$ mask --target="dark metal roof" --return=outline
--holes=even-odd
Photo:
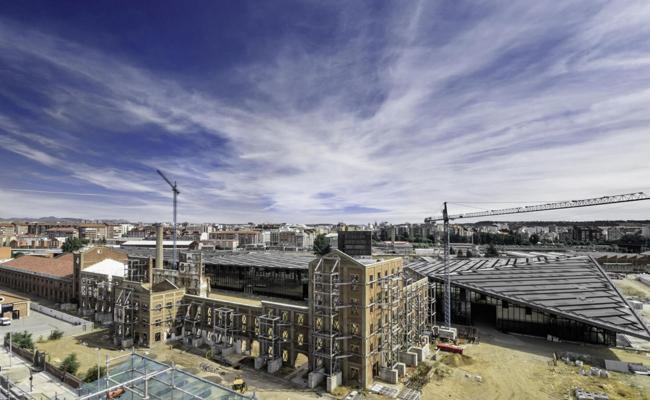
[[[240,253],[216,256],[204,256],[204,264],[250,267],[278,268],[287,269],[298,269],[307,270],[309,263],[316,257],[312,254],[308,253],[274,252],[252,252],[248,253]]]
[[[525,259],[515,258],[494,258],[454,259],[450,260],[450,274],[451,284],[555,314],[587,323],[596,326],[650,340],[650,329],[629,305],[594,259],[586,257],[576,257],[549,260],[543,257]],[[441,260],[430,258],[421,258],[407,265],[407,267],[439,281],[443,280],[444,265]]]
[[[307,252],[285,252],[273,251],[269,252],[217,250],[203,251],[191,251],[183,250],[182,253],[202,253],[204,264],[209,265],[227,265],[231,266],[275,268],[294,269],[300,269],[307,270],[309,263],[316,257],[312,254]],[[130,258],[146,258],[150,257],[155,258],[155,248],[126,248],[121,250],[127,253]],[[172,249],[165,248],[163,251],[165,260],[172,260]]]
[[[129,248],[120,249],[121,251],[126,253],[130,258],[146,258],[151,257],[155,259],[156,255],[156,248],[140,247],[127,247]],[[213,257],[219,255],[226,254],[230,254],[234,251],[222,250],[223,251],[215,250],[205,251],[180,249],[178,251],[180,255],[180,253],[202,253],[204,257]],[[169,248],[163,248],[163,255],[164,259],[171,261],[173,256],[173,249]]]

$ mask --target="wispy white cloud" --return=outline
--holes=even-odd
[[[101,154],[103,168],[94,168],[85,161],[67,170],[70,177],[103,188],[141,195],[163,190],[148,172],[160,167],[177,177],[182,188],[181,213],[194,220],[332,220],[365,221],[370,219],[419,220],[435,212],[444,199],[475,201],[519,199],[565,199],[646,190],[650,174],[647,105],[650,100],[650,27],[646,23],[650,10],[645,2],[602,2],[546,4],[488,2],[461,21],[434,3],[420,2],[416,8],[397,7],[381,22],[383,35],[377,36],[372,14],[359,9],[343,11],[335,43],[322,47],[305,46],[300,36],[284,37],[272,59],[241,65],[233,79],[243,83],[250,97],[233,100],[97,50],[9,21],[0,28],[0,51],[16,59],[60,69],[67,78],[41,90],[49,100],[44,112],[58,128],[70,130],[86,145],[94,127],[111,130],[117,140],[127,142],[138,127],[153,125],[162,133],[179,136],[186,151],[137,157],[127,166],[110,163],[110,151]],[[61,161],[44,151],[53,144],[36,140],[29,145],[1,138],[6,149],[47,166],[71,161],[60,153]],[[648,218],[648,205],[531,216],[535,218],[581,217]],[[164,217],[153,210],[138,209],[144,220]],[[89,213],[95,213],[96,202],[85,202]],[[123,210],[131,218],[134,210]]]

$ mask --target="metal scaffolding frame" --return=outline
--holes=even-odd
[[[115,329],[115,338],[120,338],[120,345],[123,346],[124,341],[129,339],[134,340],[135,322],[136,324],[135,312],[138,305],[133,303],[133,288],[128,287],[121,290],[115,301],[114,313]]]
[[[268,360],[273,360],[282,357],[283,338],[280,331],[282,326],[288,326],[279,316],[274,316],[271,312],[258,317],[259,325],[259,332],[258,337],[260,348],[259,347],[260,356],[265,358]]]
[[[233,344],[234,339],[240,335],[242,331],[241,326],[241,313],[237,312],[232,308],[228,307],[217,307],[219,308],[210,307],[208,310],[208,326],[212,326],[212,340],[214,345],[224,344],[229,346]]]
[[[344,336],[340,324],[340,310],[347,307],[341,303],[340,288],[343,284],[340,279],[340,266],[341,262],[339,256],[322,256],[313,270],[314,275],[312,284],[313,298],[313,308],[312,335],[310,343],[312,370],[325,369],[325,375],[330,376],[340,371],[340,359],[352,356],[344,352],[346,347],[343,342],[352,336]]]
[[[182,335],[184,339],[190,336],[201,337],[201,330],[200,325],[202,317],[202,308],[204,303],[200,302],[192,301],[189,303],[183,304],[181,305],[187,306],[186,312],[185,312],[182,323]],[[192,309],[195,305],[195,312],[192,316]],[[200,326],[197,329],[197,323]],[[188,326],[190,327],[188,331]]]

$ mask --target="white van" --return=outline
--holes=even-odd
[[[12,320],[10,318],[0,317],[0,326],[7,326],[11,325]]]

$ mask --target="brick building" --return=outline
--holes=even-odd
[[[68,253],[57,257],[43,257],[26,255],[0,264],[0,285],[12,289],[60,303],[68,303],[73,301],[73,255]]]

